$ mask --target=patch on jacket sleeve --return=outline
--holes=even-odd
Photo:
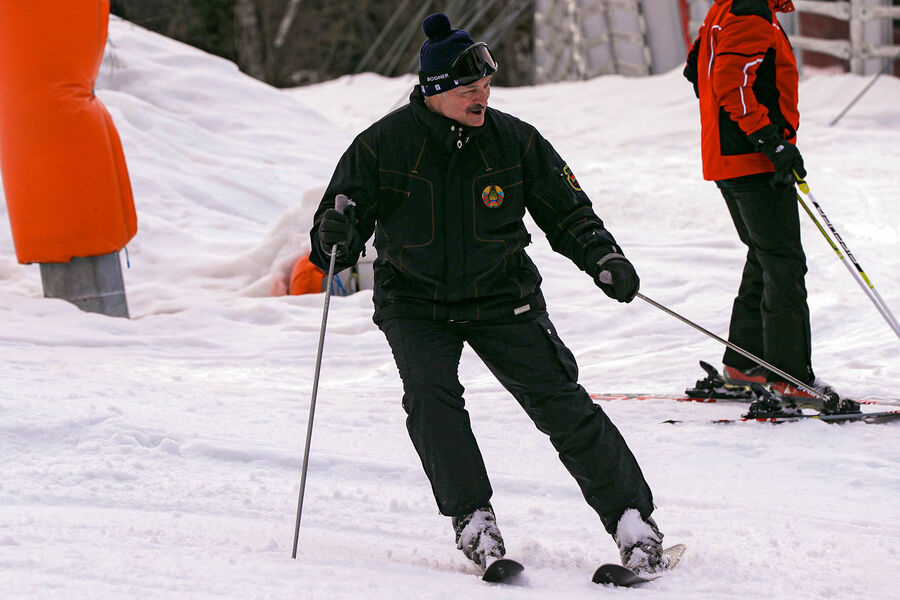
[[[578,182],[576,178],[567,164],[563,166],[563,174],[566,179],[567,183],[576,191],[582,191]]]
[[[504,197],[504,193],[501,187],[497,185],[489,185],[482,191],[482,199],[485,205],[489,208],[496,208],[502,205]]]

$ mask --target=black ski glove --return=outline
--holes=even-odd
[[[633,266],[624,256],[619,255],[609,258],[605,257],[598,262],[594,276],[594,280],[597,286],[601,288],[606,295],[623,303],[631,302],[639,291],[640,283],[639,278]]]
[[[774,165],[775,171],[773,178],[773,185],[778,184],[793,185],[795,180],[794,171],[803,179],[807,174],[802,157],[796,146],[782,138],[777,125],[770,124],[748,136],[757,151],[765,154]]]
[[[683,76],[692,83],[696,97],[699,98],[699,93],[698,82],[699,78],[697,65],[699,50],[699,37],[695,42],[687,57],[686,65],[683,70]]]
[[[357,234],[353,222],[353,207],[348,207],[344,214],[333,208],[327,210],[323,215],[319,225],[318,235],[321,248],[327,256],[331,255],[332,247],[337,245],[337,257],[341,258],[346,256],[353,240]]]

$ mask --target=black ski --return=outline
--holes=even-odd
[[[739,418],[707,420],[680,420],[674,419],[663,421],[665,423],[707,422],[717,424],[725,424],[755,422],[778,423],[783,423],[807,420],[816,420],[831,423],[863,422],[868,423],[884,423],[900,419],[900,410],[891,410],[889,411],[867,412],[840,414],[827,414],[823,413],[775,416],[743,416]]]
[[[520,563],[512,559],[504,558],[500,558],[491,563],[485,571],[481,580],[492,583],[510,583],[524,570],[524,566]]]
[[[653,581],[665,575],[677,566],[686,548],[684,544],[678,544],[664,550],[663,554],[669,558],[669,565],[666,570],[650,575],[638,575],[620,564],[606,563],[597,568],[592,577],[592,582],[599,584],[610,584],[620,587],[629,587]]]
[[[701,396],[691,397],[684,394],[640,392],[626,392],[622,393],[590,393],[590,399],[601,402],[618,401],[649,401],[666,400],[679,402],[708,404],[713,403],[721,404],[732,403],[749,405],[755,400],[755,396],[750,395],[723,397],[705,397]],[[900,400],[884,398],[879,398],[856,399],[862,405],[900,406]],[[800,402],[800,408],[820,409],[823,404],[820,400],[813,398]]]

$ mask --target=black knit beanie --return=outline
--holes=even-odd
[[[458,85],[449,75],[448,70],[454,59],[462,52],[475,43],[466,30],[452,29],[449,19],[444,13],[435,13],[425,18],[422,25],[424,33],[427,37],[420,50],[420,81],[424,95],[429,96],[444,92],[454,88]]]

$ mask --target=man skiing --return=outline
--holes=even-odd
[[[450,517],[458,548],[482,570],[506,552],[490,502],[492,490],[465,406],[457,371],[464,343],[468,344],[550,440],[606,530],[616,538],[624,565],[639,573],[652,573],[666,568],[661,534],[651,517],[654,506],[650,489],[620,432],[577,382],[576,359],[555,332],[540,289],[541,275],[524,250],[531,240],[522,220],[527,210],[547,236],[552,247],[590,275],[607,296],[628,303],[637,295],[640,279],[563,160],[533,126],[487,106],[492,75],[499,68],[486,44],[474,42],[466,31],[452,28],[444,13],[436,13],[422,22],[426,38],[420,50],[419,82],[408,103],[359,134],[339,162],[318,209],[311,233],[313,263],[325,268],[336,244],[338,271],[355,263],[374,231],[377,257],[374,263],[374,320],[388,340],[402,380],[408,432],[428,477],[440,512]],[[337,194],[346,194],[355,204],[351,215],[334,209]]]
[[[692,82],[700,104],[703,177],[716,182],[724,198],[739,237],[748,249],[740,285],[731,313],[729,341],[755,355],[816,390],[828,394],[834,391],[815,377],[811,363],[810,319],[804,278],[808,268],[801,244],[798,204],[796,200],[795,175],[806,177],[803,159],[795,144],[799,124],[798,99],[798,70],[790,43],[775,14],[794,10],[791,0],[714,0],[687,59],[684,76]],[[744,385],[754,382],[766,385],[774,394],[787,398],[811,398],[809,394],[728,347],[723,356],[725,383]]]

